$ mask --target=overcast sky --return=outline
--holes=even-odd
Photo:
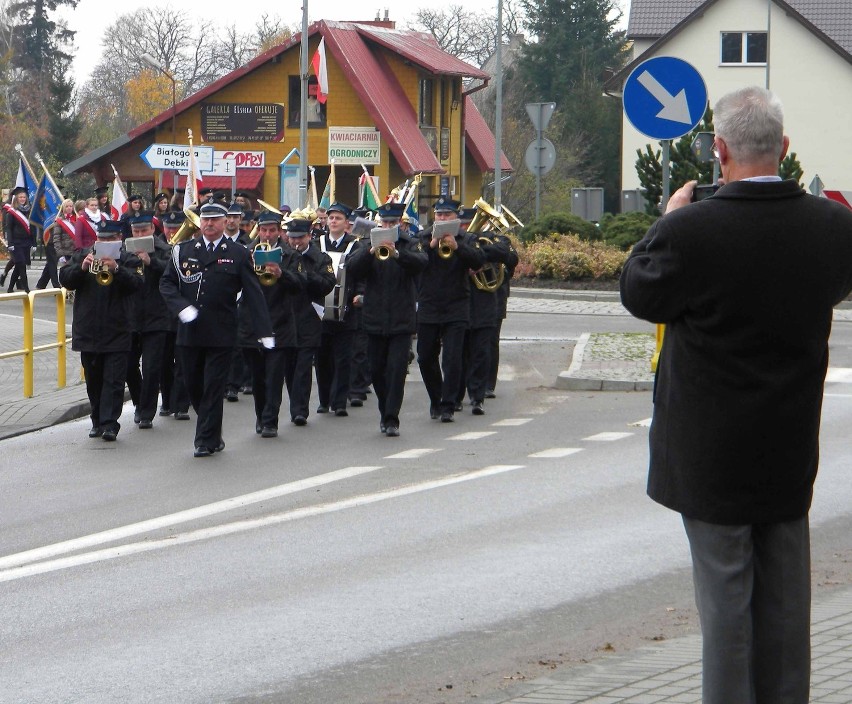
[[[74,11],[62,10],[70,29],[77,32],[74,68],[76,87],[82,86],[101,57],[102,50],[100,39],[105,27],[113,23],[119,15],[132,12],[139,8],[161,8],[167,6],[166,0],[125,0],[120,3],[111,4],[98,0],[80,0]],[[251,12],[243,11],[231,0],[206,0],[193,10],[211,18],[222,18],[223,24],[234,24],[243,32],[252,30],[258,17],[264,13],[281,17],[287,25],[301,27],[302,2],[295,0],[254,0],[249,4]],[[383,16],[385,7],[390,7],[390,19],[396,21],[399,28],[404,28],[413,21],[417,8],[428,4],[421,0],[390,6],[388,2],[354,3],[349,0],[308,0],[309,22],[325,19],[334,20],[367,20],[375,18],[378,9]],[[428,3],[429,7],[448,7],[453,4],[461,4],[468,10],[480,9],[496,13],[496,0],[443,0],[437,3]],[[625,12],[624,26],[629,0],[619,0]]]

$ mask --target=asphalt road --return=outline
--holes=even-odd
[[[650,329],[626,317],[512,315],[504,327],[502,378],[483,418],[461,413],[452,425],[428,420],[428,403],[415,367],[409,378],[399,440],[381,436],[373,399],[345,419],[313,415],[305,429],[282,423],[281,437],[269,441],[254,435],[250,397],[226,406],[226,452],[204,461],[192,458],[192,424],[158,418],[152,431],[134,429],[128,407],[117,444],[88,439],[86,420],[0,442],[0,702],[162,702],[437,703],[492,697],[521,679],[607,652],[694,629],[686,542],[677,516],[657,506],[644,496],[650,393],[563,393],[550,387],[581,331]],[[848,481],[850,398],[849,383],[831,383],[827,389],[823,427],[823,461],[813,512],[816,571],[829,589],[844,555],[848,559],[852,488]],[[833,366],[852,366],[849,324],[834,328]]]

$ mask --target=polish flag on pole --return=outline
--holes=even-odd
[[[189,167],[186,180],[183,207],[184,211],[198,204],[199,201],[198,194],[202,187],[202,178],[199,166],[192,145],[192,137],[190,130],[189,143],[190,147],[189,162]]]
[[[317,50],[312,58],[312,66],[318,81],[318,89],[317,98],[318,102],[324,104],[328,94],[328,87],[327,64],[325,49],[324,38],[322,38],[320,42]]]
[[[115,176],[113,184],[111,207],[111,215],[113,220],[119,220],[123,214],[127,213],[128,205],[127,197],[117,172],[115,172]]]

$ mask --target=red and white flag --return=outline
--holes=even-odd
[[[316,51],[312,59],[312,66],[318,81],[318,89],[317,98],[318,102],[324,104],[326,101],[329,90],[328,84],[327,65],[324,38],[322,38]]]
[[[121,216],[127,212],[128,206],[127,198],[122,184],[116,172],[113,184],[111,207],[111,215],[113,220],[118,220]]]
[[[190,147],[189,166],[187,174],[184,197],[183,208],[185,210],[192,207],[198,203],[198,193],[202,186],[202,178],[199,166],[195,155],[194,148]]]

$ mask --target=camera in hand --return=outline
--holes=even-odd
[[[717,184],[697,184],[694,188],[692,196],[692,201],[695,202],[702,200],[711,196],[721,187]]]

